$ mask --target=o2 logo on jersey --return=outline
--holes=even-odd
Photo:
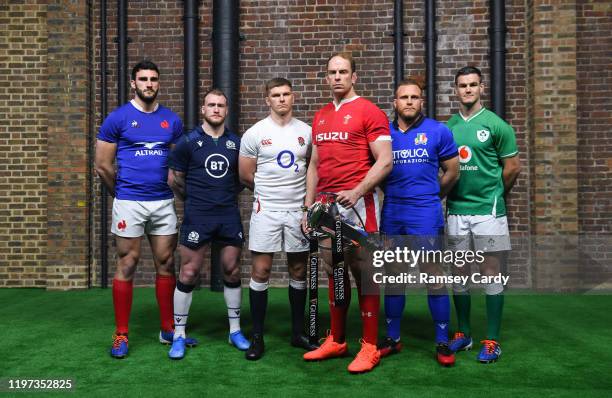
[[[220,154],[210,154],[206,159],[204,165],[206,171],[208,175],[214,178],[222,178],[227,174],[229,166],[229,161],[224,155]]]
[[[472,156],[472,151],[469,146],[460,146],[458,151],[459,153],[459,159],[460,163],[467,163],[471,160]]]
[[[295,155],[289,150],[284,150],[280,152],[279,153],[277,157],[277,162],[280,167],[286,169],[290,168],[294,165],[295,169],[296,174],[299,170],[299,166],[295,161]]]

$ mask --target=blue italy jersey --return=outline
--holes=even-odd
[[[240,222],[240,217],[237,199],[240,188],[238,173],[238,159],[240,147],[240,138],[226,129],[223,135],[218,138],[217,142],[210,136],[203,131],[203,127],[199,126],[182,137],[170,155],[169,165],[171,169],[186,173],[185,179],[186,189],[185,211],[184,224],[204,224],[210,222]]]
[[[106,118],[99,131],[97,139],[117,145],[116,159],[117,165],[117,171],[115,192],[117,199],[127,200],[150,201],[169,199],[173,198],[173,194],[167,183],[167,175],[168,171],[167,160],[170,147],[182,135],[183,125],[179,117],[169,109],[159,105],[155,111],[149,113],[140,111],[131,101],[115,110]]]
[[[396,122],[391,123],[390,128],[392,139],[393,161],[393,169],[387,178],[384,186],[383,227],[390,222],[404,222],[422,226],[429,226],[437,228],[443,225],[443,219],[442,208],[439,196],[440,189],[438,178],[440,162],[458,156],[458,151],[451,132],[445,125],[429,118],[422,117],[408,131],[404,132],[400,130]]]

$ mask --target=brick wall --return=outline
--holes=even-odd
[[[28,5],[15,2],[4,2],[0,7],[0,82],[0,286],[42,287],[46,286],[47,233],[47,126],[47,14],[45,5]]]
[[[536,238],[532,241],[532,266],[536,287],[546,289],[568,289],[575,285],[576,270],[578,261],[578,197],[576,107],[576,2],[570,1],[555,2],[534,0],[530,23],[533,40],[531,48],[532,90],[530,94],[532,98],[533,135],[531,150],[531,160],[534,165],[531,169],[533,200],[531,208],[532,214],[531,224]]]
[[[88,286],[90,259],[89,248],[90,244],[89,233],[90,183],[89,164],[91,160],[89,152],[90,142],[90,91],[94,88],[90,85],[89,22],[89,6],[87,2],[60,1],[49,4],[47,13],[48,41],[48,110],[49,124],[47,132],[48,144],[48,230],[47,289],[84,288]]]
[[[34,6],[13,3],[0,7],[0,86],[0,127],[4,133],[0,138],[0,173],[12,191],[0,190],[5,200],[0,202],[0,256],[0,285],[47,285],[44,265],[49,265],[50,286],[81,286],[86,283],[88,261],[92,262],[92,282],[99,285],[99,182],[94,179],[90,190],[91,164],[87,151],[103,118],[100,112],[100,2],[59,2]],[[524,243],[535,233],[610,233],[610,144],[604,129],[610,125],[610,77],[608,71],[610,38],[610,6],[607,1],[555,2],[540,0],[510,0],[506,2],[507,38],[507,120],[516,130],[523,171],[509,199],[509,216],[512,234]],[[331,99],[324,81],[324,61],[332,51],[352,50],[358,61],[358,93],[372,99],[390,116],[393,83],[392,0],[357,0],[285,1],[241,0],[241,77],[241,132],[267,114],[262,91],[263,81],[279,75],[293,81],[297,95],[295,114],[308,123],[317,109]],[[453,72],[469,63],[482,67],[486,87],[484,101],[487,105],[490,82],[488,59],[489,0],[451,0],[437,3],[437,115],[443,121],[457,110],[452,88]],[[129,66],[143,58],[150,58],[160,65],[162,84],[159,100],[183,116],[183,1],[129,1]],[[424,74],[424,2],[405,0],[405,75]],[[212,0],[200,1],[200,93],[211,85],[211,60]],[[525,285],[531,281],[529,262],[546,261],[544,246],[525,244],[513,252],[509,265],[513,280]],[[117,104],[116,37],[116,6],[108,4],[108,103],[110,112]],[[143,244],[143,257],[135,282],[141,286],[152,283],[154,272],[147,242]],[[281,286],[287,283],[283,256],[276,257],[272,275]],[[243,193],[240,200],[245,228],[250,214],[251,192]],[[110,278],[114,271],[113,239],[110,235]],[[245,252],[242,277],[248,278],[250,260]],[[60,144],[73,141],[70,151]],[[86,224],[91,210],[93,225]],[[202,281],[210,280],[206,270]]]
[[[596,286],[612,288],[612,271],[609,266],[612,262],[612,189],[610,182],[612,178],[612,145],[610,139],[609,129],[612,124],[612,73],[610,73],[610,49],[612,45],[612,5],[609,1],[600,0],[580,2],[577,7],[577,115],[578,137],[577,144],[578,190],[578,209],[580,264],[580,273],[583,277],[583,288],[587,289]]]

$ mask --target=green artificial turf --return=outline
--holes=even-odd
[[[266,355],[258,362],[245,361],[243,353],[228,345],[226,312],[222,295],[205,289],[195,291],[188,328],[189,334],[200,340],[200,346],[189,350],[182,361],[172,361],[167,358],[168,347],[160,345],[157,340],[159,320],[153,289],[136,288],[130,327],[130,351],[127,360],[112,359],[108,353],[114,326],[111,291],[98,289],[83,291],[57,292],[29,289],[0,289],[2,312],[0,378],[72,378],[75,384],[74,396],[240,396],[244,398],[255,396],[363,396],[476,397],[612,397],[611,296],[557,295],[509,295],[506,299],[501,341],[504,354],[499,362],[489,365],[478,364],[475,359],[478,349],[458,354],[456,367],[443,369],[433,360],[433,331],[425,295],[409,295],[402,325],[404,349],[400,354],[385,358],[372,373],[351,376],[346,369],[351,357],[306,364],[301,358],[302,351],[288,345],[290,322],[286,289],[271,289],[266,327]],[[349,350],[353,355],[357,352],[361,328],[356,297],[353,293],[348,332]],[[484,338],[484,296],[473,296],[473,338]],[[244,291],[242,329],[249,333],[248,294]],[[326,300],[321,300],[321,331],[330,324]],[[384,333],[384,318],[380,316],[381,337]],[[326,298],[327,290],[320,290],[320,297]]]

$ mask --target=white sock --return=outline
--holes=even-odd
[[[241,297],[241,287],[229,287],[226,285],[224,285],[224,297],[227,308],[230,334],[241,330],[240,323]]]
[[[174,337],[175,341],[179,337],[186,338],[186,328],[189,310],[192,300],[192,291],[186,292],[180,291],[176,286],[174,293],[174,324],[175,328]]]

